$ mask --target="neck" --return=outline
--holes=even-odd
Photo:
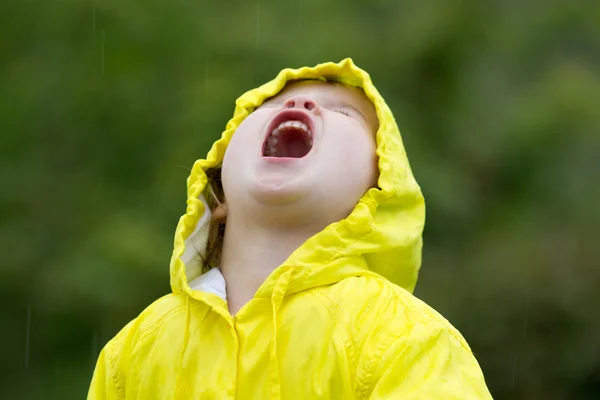
[[[243,305],[253,298],[255,293],[270,274],[310,237],[322,229],[308,226],[296,227],[285,226],[279,227],[261,225],[249,219],[237,219],[230,213],[227,220],[221,260],[222,261],[221,270],[226,282],[228,303],[230,312],[233,316]]]

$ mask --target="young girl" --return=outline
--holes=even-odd
[[[412,295],[421,259],[424,200],[411,171],[393,115],[367,75],[347,58],[339,63],[323,63],[313,68],[285,69],[273,80],[241,96],[223,134],[208,153],[207,159],[196,162],[189,178],[187,211],[177,226],[171,269],[171,293],[153,303],[106,345],[99,357],[88,398],[95,399],[491,399],[479,366],[463,337],[440,315]]]

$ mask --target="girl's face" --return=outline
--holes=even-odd
[[[240,124],[226,151],[222,169],[222,181],[229,212],[233,212],[237,209],[257,212],[268,209],[277,218],[309,223],[313,219],[326,220],[330,223],[345,218],[352,210],[365,192],[374,185],[377,175],[376,141],[375,136],[378,126],[375,109],[362,90],[342,85],[316,81],[305,81],[292,84],[259,107]]]

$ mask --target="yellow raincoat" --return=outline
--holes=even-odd
[[[311,68],[284,69],[271,81],[241,96],[221,138],[213,146],[206,159],[197,161],[188,180],[187,211],[178,224],[170,270],[172,293],[154,302],[110,341],[101,352],[88,395],[89,399],[467,399],[491,399],[481,371],[468,345],[456,329],[434,310],[412,295],[421,261],[422,231],[424,224],[424,200],[410,169],[398,128],[390,110],[372,83],[368,74],[354,65],[350,58],[337,63],[324,63]],[[297,79],[331,79],[362,88],[375,106],[380,125],[377,134],[379,169],[378,189],[369,189],[348,218],[331,225],[307,241],[267,278],[250,302],[234,317],[228,312],[222,275],[216,269],[202,275],[195,249],[205,248],[209,215],[203,195],[207,180],[204,170],[221,164],[228,143],[242,120],[266,99],[278,93],[288,81]]]

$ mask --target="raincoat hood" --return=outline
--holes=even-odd
[[[272,80],[245,93],[237,99],[234,113],[220,139],[214,143],[206,158],[196,162],[187,181],[188,193],[186,214],[180,219],[176,232],[174,250],[170,266],[171,286],[174,293],[184,292],[191,295],[192,291],[188,283],[202,274],[201,257],[207,243],[210,214],[204,195],[207,184],[207,170],[221,165],[228,144],[243,120],[267,99],[274,96],[282,90],[288,82],[299,80],[322,80],[335,81],[351,86],[362,88],[375,107],[379,125],[376,137],[379,174],[378,188],[369,189],[346,219],[330,225],[307,241],[289,257],[287,261],[275,271],[259,291],[268,297],[279,275],[290,268],[295,270],[289,279],[287,292],[299,291],[313,286],[334,283],[348,276],[376,273],[411,292],[415,286],[421,262],[422,234],[425,215],[424,201],[419,187],[413,176],[398,127],[390,109],[371,81],[369,74],[356,66],[349,57],[338,63],[329,62],[310,67],[295,69],[284,69]],[[335,262],[350,259],[354,262]],[[341,264],[354,266],[341,268]]]

